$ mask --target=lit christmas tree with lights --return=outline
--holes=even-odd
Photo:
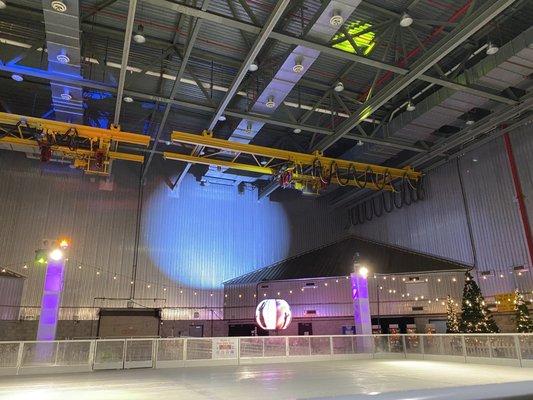
[[[526,303],[522,294],[516,288],[515,293],[514,305],[516,328],[517,332],[522,333],[533,333],[533,320],[530,318],[528,309]]]
[[[446,322],[446,333],[459,333],[459,319],[456,308],[453,301],[450,296],[448,296],[446,302],[447,321]]]
[[[498,333],[499,329],[486,305],[482,294],[479,287],[469,272],[466,272],[465,277],[465,284],[463,292],[462,311],[460,325],[460,331],[464,333]]]

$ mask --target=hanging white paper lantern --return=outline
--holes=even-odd
[[[262,329],[269,330],[275,330],[286,329],[290,324],[292,317],[290,306],[285,300],[279,299],[265,299],[259,303],[256,309],[256,322]]]

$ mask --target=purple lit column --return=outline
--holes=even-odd
[[[59,260],[55,260],[48,256],[48,262],[46,270],[41,305],[41,309],[37,335],[37,341],[50,341],[55,339],[57,325],[58,321],[59,313],[65,266],[65,261],[63,257]]]
[[[351,281],[352,295],[354,310],[354,316],[356,335],[372,335],[370,308],[369,304],[368,283],[367,277],[368,271],[365,267],[361,267],[358,272],[351,274]],[[373,349],[373,340],[371,336],[364,336],[362,337],[357,337],[355,341],[356,351],[358,353],[372,353]]]

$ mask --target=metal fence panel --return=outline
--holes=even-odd
[[[19,350],[22,343],[16,342],[3,342],[5,343],[0,342],[0,368],[16,368],[17,366]]]
[[[163,339],[158,341],[157,360],[160,361],[182,361],[184,354],[184,339]]]
[[[212,343],[211,339],[186,339],[187,353],[187,360],[208,360],[212,359]]]
[[[287,356],[287,337],[264,337],[264,357],[272,357]]]

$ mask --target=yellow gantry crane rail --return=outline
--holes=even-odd
[[[0,124],[13,125],[13,126],[23,124],[31,128],[40,129],[46,132],[53,133],[64,133],[71,129],[76,130],[79,137],[82,138],[95,140],[114,141],[121,143],[127,143],[147,147],[151,141],[149,136],[121,131],[120,129],[106,129],[93,127],[82,125],[31,117],[5,113],[0,113]]]
[[[117,128],[105,129],[12,114],[0,113],[0,144],[8,144],[13,150],[24,151],[32,149],[40,152],[42,161],[47,161],[52,155],[62,158],[72,159],[75,167],[82,169],[88,174],[109,175],[110,159],[122,160],[140,163],[144,163],[144,156],[136,154],[115,151],[111,150],[111,143],[124,143],[147,147],[151,141],[149,136],[125,132]],[[7,125],[10,129],[4,129]]]
[[[171,136],[173,142],[214,149],[214,153],[205,153],[201,156],[185,154],[170,152],[164,152],[164,158],[192,163],[228,168],[261,174],[277,176],[285,183],[289,180],[296,183],[295,187],[300,188],[304,185],[311,185],[315,189],[319,189],[325,185],[331,183],[342,186],[352,186],[375,190],[386,190],[393,191],[392,181],[399,179],[407,180],[411,183],[417,183],[420,179],[422,174],[409,167],[403,168],[393,168],[326,157],[319,153],[307,154],[242,143],[215,138],[208,132],[198,135],[174,131]],[[256,164],[237,161],[241,155],[250,155]]]

